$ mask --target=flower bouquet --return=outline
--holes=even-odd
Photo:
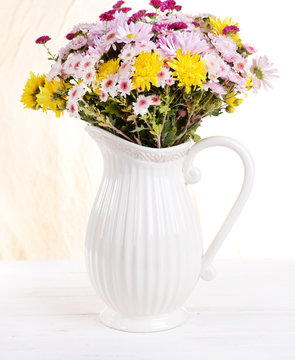
[[[239,215],[251,191],[254,173],[252,159],[244,147],[233,139],[224,137],[213,137],[201,140],[196,131],[206,116],[218,116],[225,111],[233,113],[250,91],[256,92],[261,86],[270,87],[270,80],[278,75],[266,57],[258,57],[249,64],[248,59],[256,50],[241,39],[238,24],[230,18],[223,19],[207,14],[192,16],[184,14],[174,0],[150,0],[153,12],[143,10],[130,14],[131,8],[123,7],[124,1],[119,1],[108,11],[99,16],[100,21],[90,24],[77,24],[66,36],[68,43],[54,56],[47,47],[50,36],[42,36],[35,41],[45,47],[53,64],[47,75],[31,75],[27,82],[21,100],[27,108],[51,110],[59,117],[66,109],[69,114],[90,124],[85,129],[101,149],[105,165],[102,181],[90,215],[86,235],[86,258],[87,270],[92,283],[106,305],[106,309],[100,315],[102,322],[108,326],[125,331],[145,332],[169,329],[182,323],[189,316],[183,305],[193,290],[199,278],[211,280],[215,273],[211,264],[222,243]],[[192,166],[194,156],[204,149],[212,146],[225,146],[235,151],[243,161],[245,176],[241,191],[231,211],[207,251],[203,254],[202,235],[200,221],[186,185],[198,181],[201,173]]]
[[[131,8],[123,7],[124,1],[119,1],[108,11],[100,15],[98,22],[77,24],[66,36],[68,43],[60,49],[58,55],[52,55],[45,43],[50,40],[50,36],[42,36],[36,40],[36,44],[43,44],[53,62],[51,69],[47,75],[31,75],[26,84],[21,100],[27,108],[47,110],[53,110],[57,116],[62,115],[65,110],[72,116],[104,129],[129,141],[148,147],[168,147],[183,143],[189,139],[199,140],[196,130],[206,116],[218,116],[224,111],[231,113],[240,105],[250,90],[256,92],[262,85],[266,88],[271,87],[270,80],[278,75],[266,57],[259,57],[249,63],[247,58],[257,51],[241,38],[238,24],[230,18],[222,19],[213,15],[203,14],[193,16],[184,14],[174,0],[151,0],[150,5],[154,8],[153,12],[143,10],[130,14]]]

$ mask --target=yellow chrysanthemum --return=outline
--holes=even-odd
[[[231,113],[235,111],[236,106],[239,106],[243,101],[243,99],[240,99],[235,96],[236,94],[234,92],[230,92],[232,93],[227,94],[227,100],[225,101],[228,105],[226,109],[227,112]]]
[[[220,17],[216,18],[209,17],[210,21],[210,25],[211,25],[214,31],[217,35],[219,35],[223,34],[223,29],[229,26],[236,26],[238,29],[238,23],[233,21],[232,18],[230,18],[226,17],[223,21]],[[237,46],[241,46],[242,44],[238,33],[232,34],[234,33],[230,33],[226,36],[231,36],[232,39],[236,42]]]
[[[120,58],[116,59],[112,59],[104,63],[100,66],[99,71],[97,75],[97,81],[100,82],[106,78],[107,78],[108,75],[115,74],[117,71],[119,67]]]
[[[139,87],[143,90],[150,90],[151,84],[157,87],[159,86],[157,74],[161,73],[161,68],[163,64],[163,60],[157,53],[157,51],[151,53],[145,52],[141,52],[136,59],[134,64],[135,70],[132,80],[133,84],[133,90]]]
[[[27,81],[21,97],[21,102],[25,105],[25,109],[26,108],[38,109],[37,101],[37,97],[35,96],[40,93],[40,89],[44,84],[46,75],[45,74],[41,75],[35,75],[35,74],[31,72],[30,75],[31,75],[29,79]]]
[[[245,87],[246,87],[249,92],[252,88],[253,86],[253,78],[251,75],[250,77],[246,79]]]
[[[56,116],[58,117],[63,114],[64,109],[65,110],[67,102],[67,89],[71,86],[62,80],[58,81],[54,79],[50,81],[45,81],[45,85],[41,88],[41,92],[37,96],[37,102],[38,106],[42,106],[42,110],[46,112],[49,109],[55,112]]]
[[[200,57],[197,52],[193,55],[191,55],[189,49],[186,54],[183,54],[181,49],[176,51],[176,59],[170,60],[167,64],[174,70],[173,75],[179,82],[179,86],[185,86],[186,93],[189,93],[191,90],[191,86],[194,90],[198,86],[203,88],[202,82],[206,82],[206,76],[207,70],[205,66],[206,61],[200,61]]]

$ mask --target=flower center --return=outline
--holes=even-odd
[[[108,41],[113,39],[115,37],[115,33],[112,33],[108,35],[106,39],[108,40]]]
[[[259,80],[262,80],[263,78],[263,73],[260,68],[255,67],[254,70],[254,72],[256,76]]]
[[[146,106],[147,105],[147,101],[144,99],[143,99],[139,101],[139,105],[142,106]]]

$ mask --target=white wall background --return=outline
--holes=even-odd
[[[0,60],[1,84],[0,90],[1,112],[0,155],[0,259],[16,259],[78,258],[83,256],[84,236],[88,217],[101,176],[103,165],[99,151],[83,131],[84,123],[65,117],[58,119],[53,116],[23,109],[19,99],[29,71],[44,73],[50,69],[44,50],[33,43],[39,35],[50,35],[53,40],[49,43],[52,50],[58,50],[65,42],[64,36],[75,23],[96,21],[100,13],[109,9],[113,3],[99,0],[0,0],[1,49]],[[195,14],[202,12],[212,13],[222,17],[231,16],[239,22],[242,38],[257,47],[262,55],[266,53],[280,71],[280,79],[274,84],[275,90],[251,96],[233,113],[205,120],[200,131],[202,137],[217,135],[232,136],[245,144],[253,155],[256,165],[256,179],[252,196],[218,256],[223,257],[295,257],[295,195],[294,186],[295,182],[294,157],[295,118],[293,109],[294,99],[294,44],[293,13],[290,8],[291,2],[284,0],[274,6],[268,1],[251,0],[246,2],[226,1],[195,1],[183,0],[184,11]],[[213,237],[238,193],[242,178],[242,167],[237,156],[224,149],[214,148],[200,154],[196,162],[203,173],[203,180],[194,187],[202,219],[206,247]],[[131,0],[126,3],[137,9],[146,7],[148,2]]]

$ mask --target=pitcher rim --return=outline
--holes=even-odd
[[[175,145],[170,147],[162,148],[154,148],[133,143],[109,132],[97,126],[87,125],[84,130],[95,140],[99,139],[95,135],[106,138],[115,144],[122,145],[120,146],[126,147],[126,146],[135,151],[142,153],[153,155],[158,155],[162,154],[168,156],[176,153],[180,153],[187,152],[192,145],[192,140],[189,140],[181,144]]]

